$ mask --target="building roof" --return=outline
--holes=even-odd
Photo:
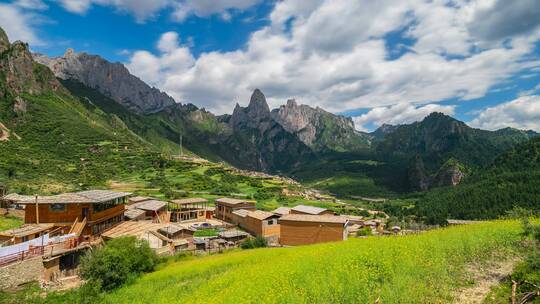
[[[236,199],[230,198],[218,198],[220,199],[216,199],[216,202],[230,205],[247,204],[255,204],[254,202],[247,200]]]
[[[232,212],[232,214],[242,217],[246,217],[248,215],[249,211],[245,209],[238,209],[240,210],[236,210]]]
[[[287,221],[303,222],[326,223],[335,223],[344,224],[348,222],[346,218],[338,216],[320,215],[295,214],[288,214],[290,215],[285,215],[280,218],[278,222]]]
[[[282,207],[284,206],[280,207],[272,211],[272,212],[276,214],[283,215],[290,214],[291,208],[287,207]]]
[[[135,203],[141,202],[144,201],[152,199],[150,197],[138,196],[133,196],[135,197],[130,197],[129,200],[130,202]]]
[[[195,230],[185,226],[178,224],[169,224],[169,225],[162,227],[158,229],[159,232],[166,235],[171,234],[173,235],[183,230],[191,231],[194,232]]]
[[[301,205],[300,205],[293,207],[291,210],[309,214],[317,215],[326,211],[328,209],[311,206]]]
[[[187,198],[183,199],[179,199],[173,200],[170,202],[180,205],[188,204],[203,203],[208,202],[208,200],[203,198]]]
[[[130,208],[132,209],[126,209],[123,215],[129,219],[135,219],[145,214],[145,212],[146,211],[135,208]]]
[[[168,202],[151,199],[153,200],[151,200],[143,201],[138,203],[132,204],[132,208],[141,209],[141,210],[150,211],[157,211],[162,209],[166,207]]]
[[[80,203],[103,203],[118,198],[129,196],[131,193],[111,191],[109,190],[89,190],[91,191],[86,191],[71,193],[67,193],[50,196],[37,196],[37,204],[57,204]],[[12,201],[21,204],[36,204],[36,196],[28,195],[21,195],[14,193],[5,196],[1,199]]]
[[[237,230],[230,230],[228,231],[221,232],[217,235],[221,238],[228,239],[226,238],[243,237],[247,237],[249,234],[243,231]]]
[[[29,225],[24,225],[20,227],[8,230],[2,231],[0,231],[0,236],[7,237],[22,237],[35,234],[38,233],[51,229],[55,225],[51,224],[27,224]]]
[[[149,231],[155,231],[170,224],[166,223],[152,223],[152,221],[124,221],[108,230],[101,235],[105,238],[116,238],[126,236],[134,236],[138,237],[142,236]]]
[[[272,217],[277,217],[279,216],[275,214],[270,212],[259,210],[254,210],[256,211],[248,212],[247,216],[250,217],[260,220],[264,220],[269,218]]]

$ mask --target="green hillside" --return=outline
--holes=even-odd
[[[461,184],[455,187],[449,187],[431,190],[420,198],[417,206],[419,214],[429,217],[470,219],[493,218],[504,214],[515,206],[540,211],[540,138],[533,138],[499,156],[487,167],[474,173]]]
[[[378,297],[382,303],[423,303],[450,302],[452,291],[459,287],[465,275],[466,264],[489,259],[491,254],[511,249],[519,236],[520,229],[517,222],[492,222],[477,225],[456,227],[432,231],[419,235],[399,237],[355,239],[344,242],[291,248],[251,250],[188,260],[164,265],[156,272],[149,274],[105,297],[104,303],[327,303],[374,303]]]

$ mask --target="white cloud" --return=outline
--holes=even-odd
[[[45,43],[40,39],[39,39],[33,27],[34,15],[31,13],[24,12],[17,4],[0,4],[0,25],[6,32],[11,42],[18,40],[28,43],[35,46],[43,45]]]
[[[493,130],[509,127],[526,130],[534,130],[540,133],[540,95],[533,95],[531,96],[522,96],[509,102],[500,104],[496,106],[487,108],[480,113],[478,117],[469,122],[471,126],[484,129]]]
[[[177,33],[175,32],[165,32],[161,37],[159,41],[157,46],[160,51],[165,52],[169,52],[173,51],[177,48],[179,47],[179,37]]]
[[[48,8],[48,5],[46,4],[41,0],[18,0],[14,2],[15,5],[22,8],[32,10],[44,10]]]
[[[379,126],[385,123],[394,125],[410,123],[415,121],[419,121],[428,115],[433,112],[440,112],[449,115],[453,115],[455,110],[455,105],[447,105],[429,104],[421,106],[417,106],[407,103],[398,104],[386,107],[377,107],[372,109],[367,113],[353,118],[357,130],[364,131],[368,131],[367,126],[369,124],[374,124],[375,126]]]
[[[450,98],[468,100],[482,97],[494,85],[525,68],[533,69],[539,65],[530,54],[539,38],[532,32],[523,31],[510,37],[503,37],[504,43],[492,43],[479,49],[481,42],[471,34],[469,28],[479,9],[485,9],[487,4],[457,0],[450,3],[441,0],[429,1],[406,0],[402,1],[317,0],[311,1],[285,0],[276,3],[270,17],[270,24],[251,34],[244,48],[229,52],[209,52],[200,54],[196,60],[185,46],[178,46],[180,62],[172,66],[166,65],[175,62],[171,50],[174,43],[167,44],[167,51],[160,50],[160,54],[136,53],[129,62],[132,72],[164,90],[181,102],[192,102],[219,113],[229,113],[237,101],[245,105],[253,88],[260,88],[267,95],[270,105],[275,107],[292,97],[304,103],[338,112],[362,108],[387,107],[403,103],[430,104]],[[388,60],[389,51],[385,35],[405,30],[405,35],[415,41],[408,47],[413,50],[394,60]],[[202,2],[205,14],[213,11]]]
[[[214,14],[219,14],[225,20],[229,20],[231,16],[229,10],[245,10],[262,1],[260,0],[222,0],[218,1],[212,0],[185,0],[183,1],[172,1],[173,2],[174,11],[172,15],[175,20],[182,21],[190,15],[195,15],[199,17],[207,17]]]
[[[85,14],[93,5],[112,6],[122,12],[126,12],[133,15],[138,22],[144,22],[148,19],[156,15],[162,10],[168,8],[172,9],[171,15],[174,20],[181,21],[191,15],[195,15],[201,17],[207,17],[214,14],[220,14],[224,20],[228,20],[231,16],[229,11],[234,10],[241,11],[247,9],[260,2],[262,0],[222,0],[218,1],[212,0],[56,0],[68,11],[79,14]]]

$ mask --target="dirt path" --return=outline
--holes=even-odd
[[[521,260],[516,257],[515,257],[501,261],[496,261],[483,265],[476,264],[469,266],[468,271],[471,275],[467,278],[474,281],[474,285],[469,287],[462,288],[456,291],[454,303],[467,304],[482,303],[492,287],[500,283],[501,280],[511,274],[515,265]]]

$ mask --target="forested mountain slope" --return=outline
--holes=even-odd
[[[448,218],[471,219],[493,218],[503,215],[515,206],[526,208],[532,210],[540,211],[540,137],[535,137],[524,143],[513,148],[499,156],[488,167],[476,171],[461,184],[455,187],[446,187],[432,190],[423,195],[417,205],[419,214],[435,220]]]

